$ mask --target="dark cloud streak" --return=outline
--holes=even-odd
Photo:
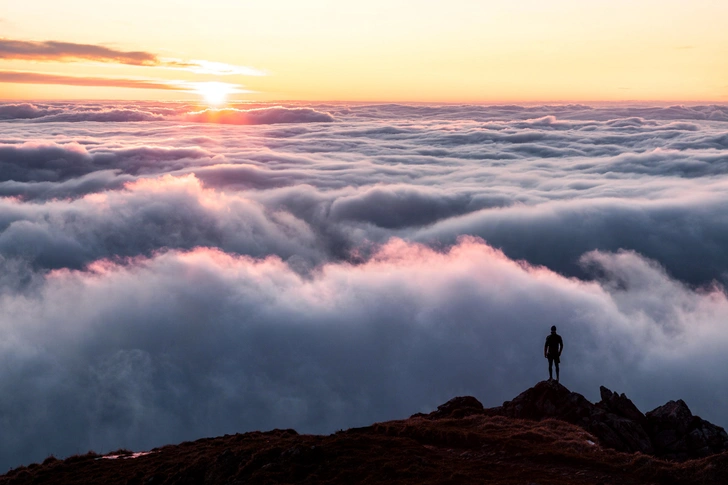
[[[181,85],[152,80],[120,78],[92,77],[72,76],[44,73],[21,71],[0,71],[0,83],[43,84],[52,84],[78,86],[113,87],[143,89],[154,89],[182,91],[188,89]]]
[[[0,59],[12,60],[17,59],[22,60],[45,61],[63,61],[88,60],[98,62],[107,62],[141,66],[150,66],[159,64],[157,56],[149,52],[137,51],[123,51],[98,45],[51,41],[25,41],[6,39],[0,39]]]

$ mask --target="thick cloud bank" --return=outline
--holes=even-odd
[[[549,327],[555,323],[566,342],[561,375],[566,386],[596,400],[599,384],[627,393],[644,410],[681,397],[694,412],[723,426],[728,426],[726,374],[728,253],[728,109],[723,106],[675,107],[307,105],[246,105],[223,111],[201,111],[185,104],[113,104],[0,104],[0,403],[0,468],[83,451],[149,447],[204,436],[275,427],[292,427],[304,432],[325,432],[429,410],[455,395],[473,394],[488,405],[497,405],[547,376],[541,348]]]
[[[286,123],[333,122],[334,118],[328,113],[322,112],[309,108],[291,108],[276,106],[277,107],[258,108],[243,110],[231,108],[221,109],[208,109],[201,111],[187,113],[183,116],[185,120],[200,122],[247,125]]]
[[[246,109],[233,108],[193,110],[189,106],[177,104],[166,107],[138,105],[111,107],[75,105],[68,106],[22,103],[18,104],[0,104],[0,120],[32,120],[38,122],[120,122],[165,121],[185,121],[242,125],[254,125],[265,124],[334,122],[334,117],[329,113],[306,107],[263,106]]]

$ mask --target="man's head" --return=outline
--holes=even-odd
[[[551,329],[551,333],[556,333],[556,326],[552,326]]]

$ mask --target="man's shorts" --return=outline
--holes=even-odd
[[[552,365],[552,362],[559,364],[560,362],[560,358],[558,355],[554,356],[549,355],[547,356],[549,363],[549,365]]]

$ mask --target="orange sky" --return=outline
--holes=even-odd
[[[227,94],[230,100],[321,100],[431,102],[503,102],[648,100],[728,102],[728,3],[724,0],[632,0],[548,1],[535,0],[485,1],[372,0],[365,2],[322,0],[269,0],[262,2],[231,0],[131,0],[111,3],[85,0],[19,2],[0,0],[0,99],[198,99],[204,95],[210,102]]]

